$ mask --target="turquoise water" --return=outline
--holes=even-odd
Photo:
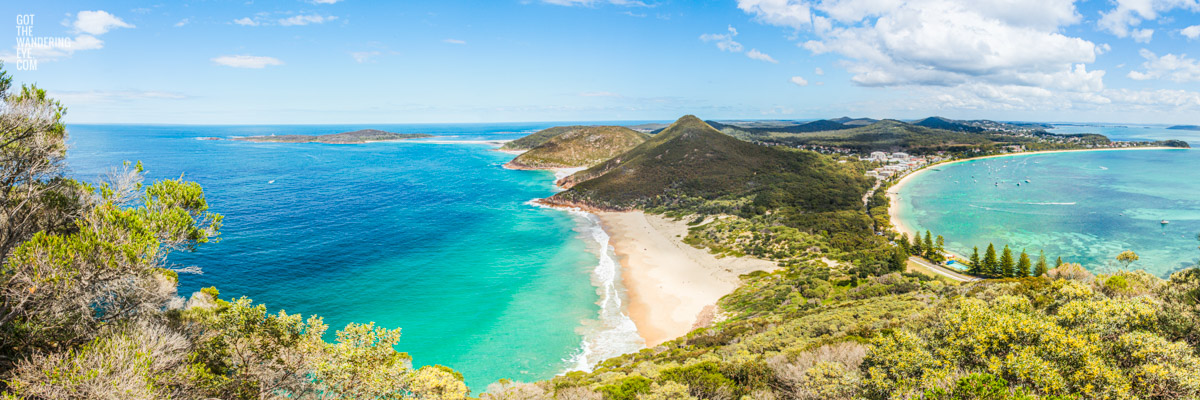
[[[1142,257],[1132,268],[1141,268],[1160,276],[1197,263],[1200,253],[1196,236],[1200,229],[1200,152],[1193,150],[1132,150],[1128,151],[1100,151],[1026,155],[977,160],[933,168],[914,177],[901,189],[899,207],[900,218],[919,231],[929,230],[946,238],[946,249],[967,256],[974,245],[984,249],[990,241],[1000,247],[1007,244],[1017,250],[1025,249],[1034,257],[1043,249],[1051,261],[1058,256],[1069,262],[1079,262],[1094,271],[1109,271],[1117,266],[1111,261],[1120,251],[1133,250]]]
[[[512,157],[480,144],[436,144],[411,141],[357,145],[277,144],[201,140],[196,138],[242,136],[275,133],[322,134],[359,129],[367,126],[199,126],[71,125],[68,164],[77,178],[93,181],[123,160],[142,160],[150,180],[183,176],[204,186],[212,210],[225,216],[220,243],[205,245],[193,254],[175,253],[169,261],[178,267],[199,266],[204,273],[181,275],[181,294],[186,295],[202,287],[217,286],[224,298],[247,296],[273,310],[322,315],[332,332],[350,322],[374,322],[388,328],[403,328],[398,350],[411,353],[416,365],[441,364],[460,370],[475,391],[501,378],[524,381],[543,379],[641,346],[631,325],[620,313],[620,294],[607,237],[587,215],[534,207],[527,202],[554,194],[553,174],[543,171],[511,171],[499,167]],[[446,135],[448,140],[513,139],[550,124],[501,124],[497,125],[375,125],[370,128]]]

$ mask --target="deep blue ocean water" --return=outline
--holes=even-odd
[[[174,253],[169,260],[178,267],[197,266],[204,273],[181,275],[180,294],[186,296],[202,287],[217,286],[223,298],[246,296],[275,310],[323,316],[330,329],[327,340],[348,322],[372,322],[388,328],[403,328],[398,350],[412,354],[415,365],[444,364],[462,372],[473,391],[502,378],[521,381],[539,380],[637,347],[636,335],[613,329],[623,321],[606,321],[599,303],[620,301],[596,289],[612,279],[611,251],[601,230],[586,215],[534,207],[527,202],[554,194],[553,175],[545,171],[511,171],[499,166],[513,157],[483,144],[440,144],[412,141],[348,145],[251,143],[197,138],[284,134],[326,134],[365,128],[440,135],[440,140],[482,140],[513,139],[554,124],[252,126],[70,125],[68,165],[76,178],[94,182],[123,161],[143,161],[149,180],[182,177],[203,185],[212,211],[225,215],[219,243],[202,245],[195,253]]]
[[[1067,262],[1079,262],[1095,273],[1116,269],[1115,256],[1125,250],[1133,250],[1142,258],[1132,266],[1164,277],[1175,270],[1196,265],[1200,258],[1196,236],[1200,231],[1200,149],[1100,151],[1020,155],[971,161],[935,167],[914,177],[900,190],[899,217],[917,231],[929,230],[945,237],[947,250],[968,256],[975,245],[983,251],[990,242],[999,249],[1008,244],[1017,252],[1025,248],[1033,258],[1043,249],[1051,261],[1060,256]]]

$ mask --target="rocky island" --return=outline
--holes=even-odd
[[[240,137],[234,138],[230,140],[257,142],[290,143],[314,143],[337,144],[359,144],[373,142],[403,140],[434,137],[434,135],[424,134],[403,134],[374,129],[365,129],[356,131],[322,135],[275,135]]]
[[[1176,130],[1185,130],[1200,131],[1200,125],[1175,125],[1167,128],[1167,129]]]

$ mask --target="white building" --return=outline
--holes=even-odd
[[[909,161],[910,157],[907,153],[898,152],[896,153],[892,153],[889,159],[890,162],[901,162],[901,163]]]
[[[885,162],[889,159],[887,153],[883,152],[872,152],[867,160],[874,161]]]

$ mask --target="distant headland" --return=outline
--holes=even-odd
[[[1176,126],[1171,126],[1166,129],[1179,130],[1185,130],[1200,131],[1200,125],[1174,125]]]
[[[323,135],[275,135],[240,137],[229,139],[239,141],[285,143],[314,143],[337,144],[359,144],[372,142],[404,140],[436,137],[429,134],[405,134],[389,132],[375,129],[364,129],[355,131]]]

